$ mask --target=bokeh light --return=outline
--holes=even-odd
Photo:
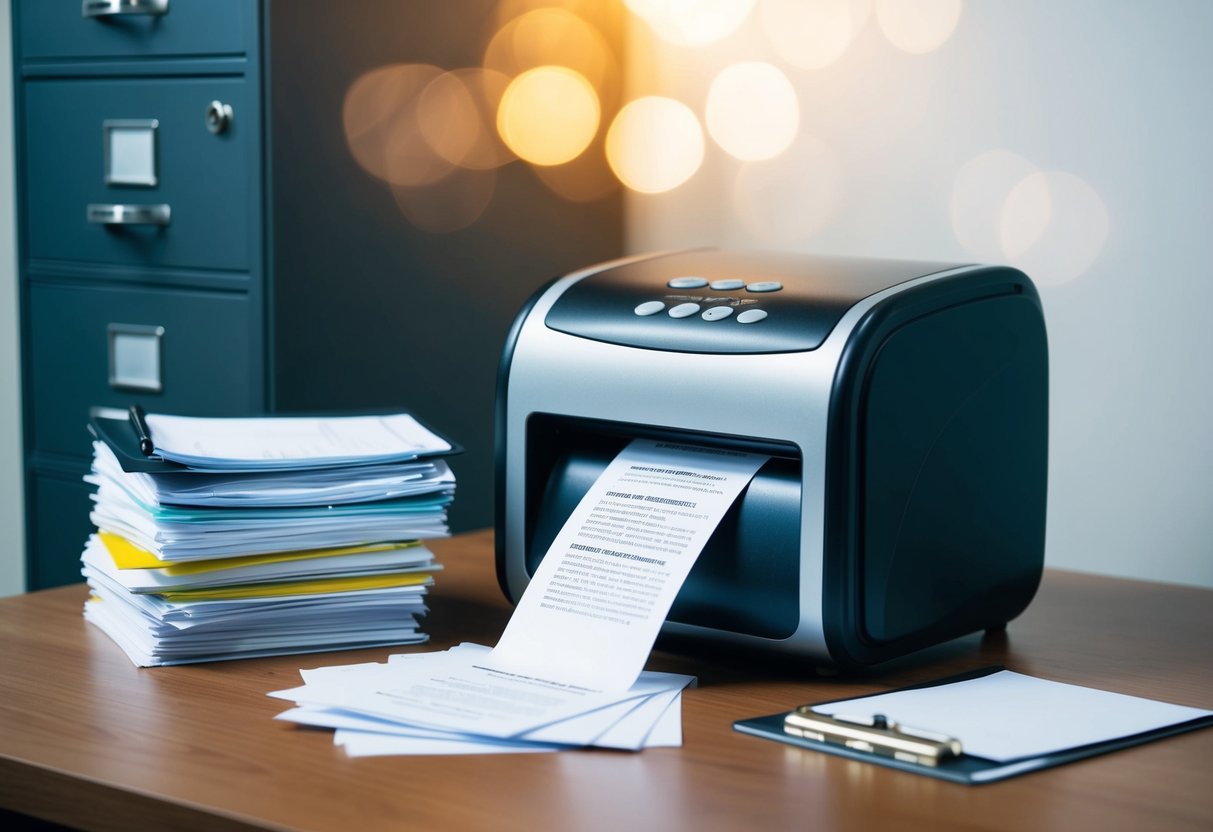
[[[413,187],[392,187],[393,195],[402,213],[416,227],[430,233],[452,233],[471,226],[484,214],[494,195],[497,178],[497,170],[474,170],[457,168],[441,181],[433,184]]]
[[[718,74],[710,86],[706,107],[706,124],[710,135],[727,153],[742,161],[754,161],[772,158],[785,150],[793,142],[799,127],[799,107],[795,90],[786,76],[773,65],[762,62],[744,62],[727,67]]]
[[[367,72],[348,87],[343,104],[343,128],[351,155],[364,170],[389,184],[402,213],[416,226],[438,234],[456,231],[477,221],[489,207],[498,182],[497,168],[521,159],[551,192],[570,202],[590,202],[619,191],[621,184],[606,162],[603,113],[614,113],[620,104],[622,75],[614,44],[626,13],[621,4],[604,4],[596,0],[496,0],[487,14],[473,22],[483,28],[483,65],[449,70],[425,64],[391,64]],[[519,182],[520,170],[508,174],[510,182]]]
[[[659,193],[673,189],[689,179],[701,166],[704,155],[704,137],[698,120],[690,108],[678,101],[669,98],[650,96],[631,101],[620,110],[609,129],[606,142],[606,156],[612,170],[627,187],[643,193]]]
[[[497,116],[497,130],[507,146],[522,159],[537,165],[560,165],[580,155],[591,142],[599,126],[600,106],[596,92],[587,80],[577,72],[562,66],[542,66],[527,71],[512,80],[502,96]]]
[[[646,21],[659,37],[672,44],[682,46],[702,46],[722,40],[737,30],[749,15],[754,5],[754,0],[624,0],[631,11]]]
[[[765,243],[789,244],[804,241],[827,225],[836,214],[842,201],[844,174],[838,155],[825,141],[809,134],[802,134],[783,156],[779,159],[747,163],[741,167],[734,182],[734,206],[738,220],[752,238]]]
[[[921,54],[935,50],[950,38],[958,23],[962,9],[962,0],[875,0],[875,17],[885,36],[898,48],[910,53]]]
[[[1006,195],[1003,201],[998,230],[1003,256],[1012,260],[1019,258],[1040,241],[1051,222],[1053,213],[1051,195],[1048,180],[1043,173],[1037,171],[1029,174],[1019,181]]]
[[[760,0],[759,18],[767,38],[779,56],[791,65],[804,69],[820,69],[837,61],[844,53],[870,14],[872,0]]]
[[[618,75],[616,62],[612,51],[601,33],[582,18],[568,10],[559,8],[538,8],[508,22],[494,35],[484,53],[484,67],[512,78],[533,68],[552,65],[565,66],[579,73],[597,89]]]
[[[396,64],[375,69],[358,78],[347,91],[343,106],[343,125],[348,146],[357,163],[374,176],[397,185],[419,185],[438,181],[451,171],[453,164],[435,153],[422,132],[417,107],[420,94],[443,71],[436,67],[424,64]]]
[[[1002,233],[1004,208],[1008,193],[1020,182],[1038,169],[1027,160],[1007,149],[995,149],[983,153],[961,166],[954,180],[950,202],[950,218],[956,237],[966,250],[982,261],[999,262],[1004,258]]]
[[[1048,222],[1028,248],[1012,256],[1009,248],[1023,242],[1014,236],[1004,241],[1010,262],[1027,273],[1036,283],[1047,286],[1059,286],[1074,280],[1088,271],[1106,245],[1110,226],[1108,210],[1098,193],[1086,182],[1074,174],[1060,171],[1032,173],[1013,188],[1006,199],[1003,230],[1019,234],[1023,232],[1012,223],[1008,224],[1006,216],[1040,205],[1042,191],[1046,194],[1050,208]]]
[[[477,106],[472,94],[462,79],[450,72],[435,77],[419,94],[417,105],[418,122],[423,138],[436,153],[450,163],[459,164],[469,155],[476,144],[482,127]]]
[[[492,16],[493,20],[487,22],[498,27],[528,12],[543,8],[559,8],[568,10],[585,18],[600,21],[603,16],[599,13],[605,10],[613,11],[619,4],[611,3],[604,3],[600,0],[495,0]]]
[[[499,166],[515,158],[499,139],[495,127],[496,114],[502,96],[510,81],[502,74],[480,68],[467,68],[445,73],[433,79],[420,94],[417,107],[422,135],[435,153],[453,164],[472,169],[487,169]]]
[[[1001,148],[979,155],[959,168],[953,187],[950,208],[952,226],[961,245],[985,262],[1008,262],[1020,268],[1041,285],[1059,285],[1072,280],[1087,271],[1104,247],[1109,229],[1109,215],[1101,197],[1089,184],[1071,173],[1056,171],[1042,172],[1021,156]]]

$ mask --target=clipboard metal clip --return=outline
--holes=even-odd
[[[891,757],[900,761],[932,766],[961,755],[963,750],[960,741],[942,734],[899,725],[881,714],[870,716],[825,715],[814,712],[810,705],[802,705],[787,714],[784,720],[784,733],[825,743],[841,745],[854,750]]]

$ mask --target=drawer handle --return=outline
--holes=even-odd
[[[165,330],[163,326],[110,323],[107,328],[107,337],[109,348],[109,382],[111,387],[118,390],[139,390],[158,393],[163,391],[162,365],[163,341]]]
[[[171,218],[171,207],[167,204],[136,205],[130,204],[88,204],[87,209],[87,218],[89,223],[107,225],[145,225],[168,226]]]
[[[163,15],[169,12],[169,0],[82,0],[82,16],[95,18],[125,15]]]

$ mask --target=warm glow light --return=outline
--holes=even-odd
[[[662,39],[672,44],[684,46],[701,46],[722,40],[737,30],[749,14],[754,4],[754,0],[624,0],[629,9],[645,20]]]
[[[497,129],[507,146],[522,159],[537,165],[558,165],[574,159],[586,149],[597,131],[600,117],[599,101],[594,89],[584,77],[570,69],[560,66],[544,66],[529,70],[513,80],[503,94],[497,115]]]
[[[493,5],[492,13],[498,26],[531,11],[542,8],[562,7],[572,9],[582,7],[588,3],[595,3],[599,0],[497,0]]]
[[[1045,175],[1038,171],[1027,175],[1009,191],[1004,199],[999,224],[999,233],[1004,257],[1013,260],[1022,256],[1041,240],[1052,219],[1052,199],[1048,181]]]
[[[646,193],[658,193],[668,191],[682,184],[698,170],[704,158],[704,139],[698,120],[689,107],[673,99],[658,97],[645,97],[629,103],[620,110],[608,131],[606,146],[607,159],[616,176],[629,188]]]
[[[897,47],[907,52],[918,54],[934,51],[951,37],[962,11],[962,0],[875,0],[875,13],[878,24],[888,39]]]
[[[447,162],[471,169],[484,170],[502,165],[516,157],[501,142],[496,133],[494,122],[500,100],[509,82],[508,78],[498,73],[478,68],[467,68],[444,73],[429,83],[419,96],[417,110],[422,135],[433,150]]]
[[[871,0],[760,0],[760,19],[766,36],[781,58],[794,66],[806,69],[819,69],[836,61],[846,50],[870,13]]]
[[[437,181],[451,172],[452,164],[434,152],[422,133],[417,107],[420,94],[442,71],[436,67],[422,64],[398,64],[375,69],[358,78],[346,93],[343,109],[343,125],[348,146],[357,163],[374,176],[399,185],[419,185]]]
[[[565,66],[579,73],[598,89],[609,79],[615,77],[615,58],[605,39],[599,31],[573,12],[558,8],[538,8],[510,21],[493,36],[484,54],[484,67],[512,77],[528,70],[547,65]]]
[[[1081,178],[1067,172],[1050,171],[1032,173],[1010,190],[1005,203],[1002,228],[1007,258],[1039,284],[1055,286],[1070,282],[1088,271],[1102,250],[1107,240],[1110,224],[1107,208],[1097,192]],[[1016,220],[1015,216],[1041,208],[1043,195],[1049,206],[1048,221],[1027,248],[1014,255],[1011,250],[1024,242],[1022,219]]]
[[[469,227],[481,217],[490,203],[496,187],[497,172],[493,170],[471,170],[457,168],[439,183],[417,187],[393,187],[393,195],[400,210],[411,223],[422,230],[432,233],[450,233]]]
[[[852,35],[857,34],[860,29],[865,25],[871,13],[872,9],[873,0],[849,0],[852,27]]]
[[[734,207],[740,223],[754,239],[764,242],[786,244],[804,241],[825,226],[837,212],[842,195],[843,171],[837,155],[829,145],[814,136],[803,134],[785,154],[774,160],[748,163],[740,169],[734,183]]]
[[[950,203],[950,216],[953,229],[959,242],[974,256],[988,262],[999,262],[1004,258],[1002,229],[1005,203],[1011,188],[1037,170],[1030,162],[1016,154],[1004,149],[994,149],[978,156],[961,166],[954,180]]]
[[[712,82],[708,95],[706,109],[707,129],[714,140],[729,154],[743,161],[754,161],[772,158],[785,150],[795,138],[799,125],[799,106],[794,88],[786,76],[770,63],[748,62],[733,65],[721,71]]]
[[[424,139],[437,154],[449,162],[459,164],[471,153],[482,127],[476,103],[466,84],[457,76],[451,73],[444,73],[431,81],[419,95],[417,106],[419,127]]]

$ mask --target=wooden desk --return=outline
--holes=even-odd
[[[815,753],[734,733],[733,719],[775,712],[805,701],[865,693],[997,663],[1043,677],[1213,708],[1213,592],[1051,571],[1029,610],[998,639],[970,637],[873,675],[831,678],[761,664],[744,667],[655,653],[651,668],[697,673],[702,686],[684,694],[685,747],[630,753],[596,751],[458,758],[418,757],[347,759],[327,731],[300,729],[273,719],[287,705],[264,694],[298,684],[298,667],[385,659],[389,649],[138,670],[108,638],[81,619],[82,585],[0,600],[0,807],[88,829],[403,829],[751,830],[855,828],[1027,830],[1213,828],[1213,730],[1206,730],[999,783],[972,788]],[[440,541],[433,547],[448,568],[437,577],[427,628],[435,650],[465,639],[493,644],[510,613],[496,586],[489,532]]]

